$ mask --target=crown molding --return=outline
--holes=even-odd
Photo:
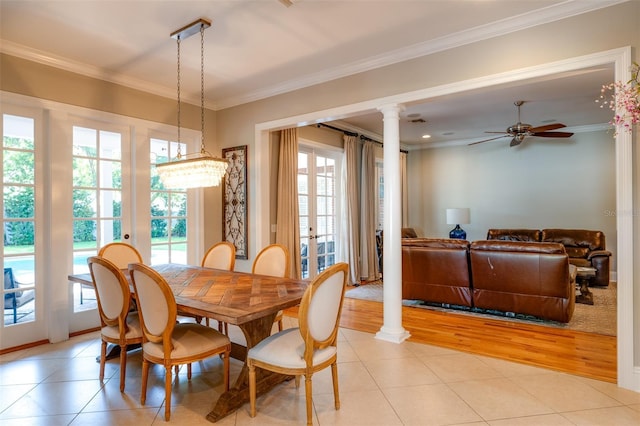
[[[627,2],[632,0],[601,0],[595,1],[567,0],[563,2],[523,14],[465,30],[446,36],[415,44],[393,51],[312,74],[237,96],[232,96],[214,101],[206,100],[206,107],[215,110],[223,109],[259,100],[363,72],[402,62],[480,41],[504,35],[543,24],[560,20]],[[146,81],[119,74],[87,64],[56,56],[9,41],[0,39],[0,52],[35,62],[153,94],[169,98],[175,97],[174,90],[165,86],[152,84]],[[184,99],[184,102],[199,105],[200,99]]]
[[[611,0],[593,1],[567,0],[567,1],[531,12],[493,22],[446,36],[408,46],[397,50],[344,65],[272,86],[240,96],[222,99],[217,102],[217,108],[223,109],[285,93],[355,74],[425,56],[480,41],[504,35],[551,22],[557,21],[626,2],[632,0]]]
[[[175,88],[170,88],[165,86],[154,84],[122,74],[115,74],[111,71],[85,63],[75,61],[35,49],[10,41],[0,39],[0,53],[5,54],[66,71],[116,84],[133,89],[172,99],[176,97],[176,93]],[[183,95],[181,99],[182,102],[200,106],[200,98],[188,98]],[[205,105],[207,108],[214,109],[214,105],[205,100]]]

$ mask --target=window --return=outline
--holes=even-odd
[[[151,264],[174,263],[187,264],[187,190],[171,190],[165,189],[155,169],[155,164],[165,163],[177,155],[179,144],[181,152],[186,152],[186,144],[151,137],[150,145],[151,163],[151,190],[150,195],[151,221],[150,225],[151,235]]]

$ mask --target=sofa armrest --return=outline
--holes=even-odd
[[[600,257],[604,256],[608,257],[612,256],[612,253],[610,251],[606,250],[594,250],[589,253],[587,259],[590,260],[595,257]]]

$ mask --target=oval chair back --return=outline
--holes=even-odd
[[[142,256],[135,247],[126,243],[118,242],[112,242],[101,247],[97,255],[107,259],[114,263],[120,270],[127,270],[129,263],[143,263]]]
[[[256,274],[280,277],[289,277],[290,262],[290,258],[288,250],[284,245],[276,244],[270,244],[262,249],[258,254],[255,259],[252,266],[252,273]]]
[[[235,256],[236,250],[234,245],[230,242],[226,241],[222,241],[211,246],[204,255],[202,261],[201,266],[206,267],[230,271],[234,270],[235,264]]]

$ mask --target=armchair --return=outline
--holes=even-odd
[[[542,242],[558,242],[563,244],[569,257],[569,262],[575,266],[586,267],[591,267],[596,269],[596,276],[590,280],[589,285],[594,286],[608,286],[610,278],[609,274],[611,252],[606,250],[605,237],[604,233],[601,231],[574,229],[542,229]]]

